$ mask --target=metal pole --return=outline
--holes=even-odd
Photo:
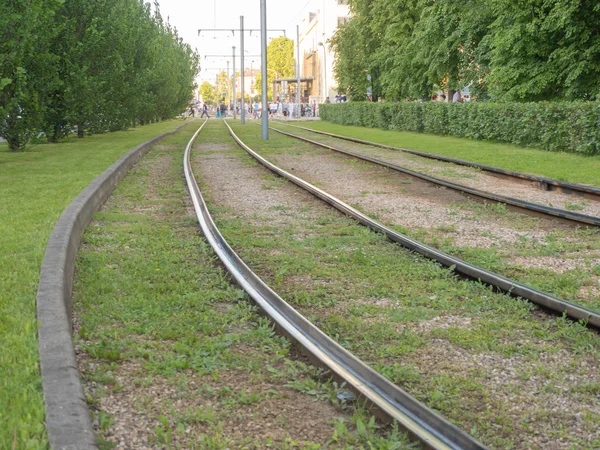
[[[297,80],[297,95],[296,93],[297,101],[297,105],[296,112],[299,119],[301,116],[300,112],[301,94],[301,80],[300,57],[300,51],[299,42],[300,44],[299,38],[300,34],[299,33],[299,25],[297,25],[297,66],[296,70]]]
[[[233,119],[236,120],[236,105],[237,101],[236,88],[236,82],[237,76],[236,78],[235,61],[235,53],[236,47],[234,46],[232,47],[233,51]]]
[[[240,34],[241,68],[241,124],[245,126],[245,115],[246,111],[245,104],[245,64],[244,33],[244,16],[240,16]]]
[[[227,63],[227,100],[226,115],[229,108],[229,103],[231,99],[231,97],[230,92],[231,94],[230,87],[231,89],[230,82],[229,62],[228,60]]]
[[[324,91],[325,89],[324,95],[325,99],[321,99],[323,103],[328,96],[327,77],[327,70],[326,55],[327,51],[326,48],[325,43],[323,43],[324,55]]]
[[[261,51],[262,55],[261,62],[261,68],[262,74],[261,78],[262,90],[262,140],[269,140],[268,127],[268,115],[267,110],[268,106],[267,101],[267,56],[267,25],[266,4],[266,0],[260,0],[261,28]]]

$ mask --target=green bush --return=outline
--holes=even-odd
[[[600,102],[548,102],[526,103],[443,103],[439,102],[411,103],[380,103],[353,102],[338,104],[324,104],[320,106],[320,115],[323,120],[338,124],[455,136],[467,138],[500,141],[522,146],[531,146],[550,151],[558,151],[591,155],[600,155]]]

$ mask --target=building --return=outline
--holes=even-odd
[[[244,82],[245,96],[249,97],[251,101],[258,96],[257,86],[256,81],[257,76],[260,72],[260,67],[256,68],[252,67],[248,68],[245,68]],[[237,75],[235,80],[238,99],[241,95],[241,76]],[[260,66],[260,61],[256,63]]]
[[[304,101],[324,102],[327,97],[334,98],[337,93],[337,85],[335,81],[333,70],[334,56],[326,41],[331,38],[337,27],[347,22],[350,14],[347,0],[315,0],[311,5],[313,9],[304,15],[299,25],[300,34],[299,39],[301,77],[308,80],[313,79],[302,83],[302,97]]]

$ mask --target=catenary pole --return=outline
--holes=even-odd
[[[241,104],[241,115],[240,113],[241,120],[241,124],[245,126],[245,115],[246,111],[245,104],[245,64],[244,60],[245,58],[244,35],[244,16],[240,16],[240,43],[241,65]]]
[[[267,25],[266,4],[266,0],[260,0],[261,30],[261,51],[262,55],[261,62],[261,70],[262,74],[261,78],[262,92],[262,140],[269,140],[268,130],[267,95],[268,95],[267,86]]]
[[[228,60],[227,63],[227,97],[228,104],[231,100],[231,92],[230,75],[229,66],[230,64]],[[227,105],[226,112],[229,108],[229,105]],[[226,113],[227,116],[227,112]]]
[[[296,104],[297,102],[296,114],[299,119],[301,116],[300,112],[301,96],[301,82],[300,59],[300,40],[299,25],[297,25],[297,62],[296,69],[297,81],[297,85]]]
[[[233,53],[233,119],[236,120],[236,105],[237,101],[236,88],[236,79],[235,53],[236,47],[234,46],[232,47]]]

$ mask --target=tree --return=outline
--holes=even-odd
[[[216,101],[216,93],[215,88],[212,84],[205,80],[200,87],[199,92],[202,97],[203,102],[207,103],[209,105],[214,105]]]
[[[62,1],[58,0],[7,0],[0,3],[0,136],[6,139],[11,151],[17,151],[23,148],[30,139],[38,135],[43,126],[50,93],[58,82],[57,57],[51,53],[51,43],[58,28],[54,22],[54,16]]]
[[[272,87],[273,80],[279,78],[293,77],[295,73],[294,41],[283,36],[271,40],[267,47],[267,75],[268,99],[273,97]],[[262,73],[259,73],[256,78],[256,91],[262,96]]]
[[[490,50],[490,65],[492,69],[488,78],[491,93],[495,98],[510,100],[536,100],[557,98],[576,99],[596,99],[600,92],[600,4],[596,2],[587,2],[556,0],[525,0],[518,2],[507,0],[493,0],[492,4],[495,20],[490,26],[490,34],[486,42]]]
[[[230,81],[225,71],[221,71],[217,76],[217,90],[216,94],[217,98],[217,102],[225,101],[228,104],[230,100],[229,96],[230,94]],[[225,94],[225,96],[222,95]]]

